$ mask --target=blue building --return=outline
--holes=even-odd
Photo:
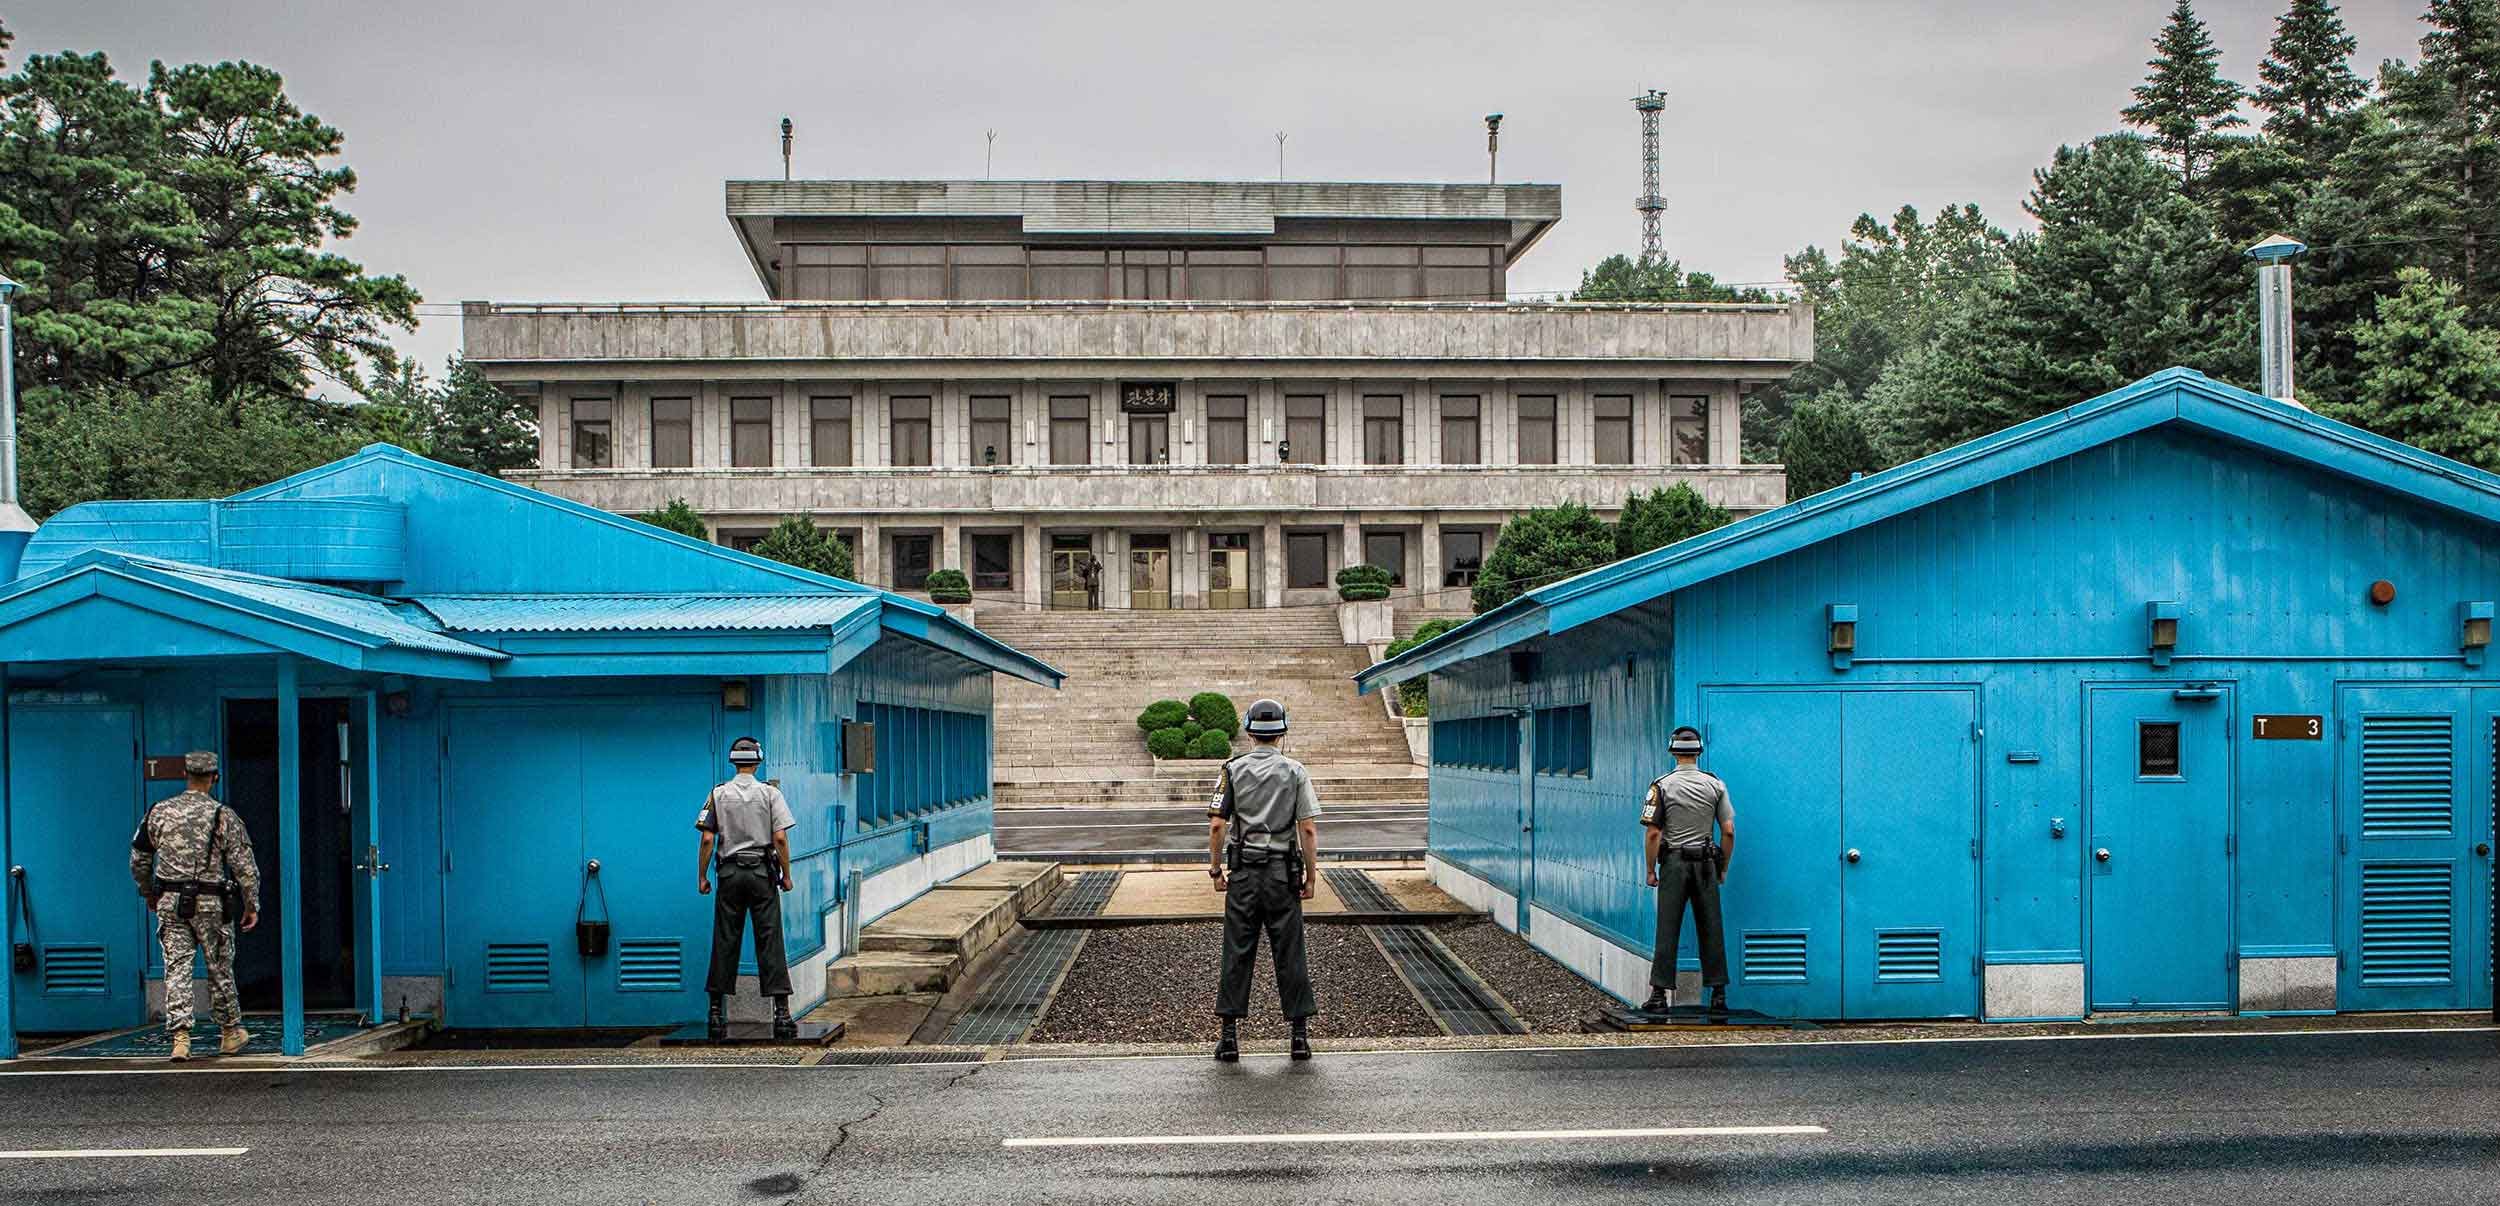
[[[1056,685],[1057,673],[926,604],[675,535],[379,445],[346,459],[224,500],[87,503],[44,523],[0,596],[0,666],[6,693],[0,864],[11,867],[8,925],[17,956],[0,999],[0,1054],[13,1054],[18,1033],[83,1032],[142,1023],[162,989],[147,917],[121,866],[144,807],[181,789],[179,754],[195,747],[222,751],[225,797],[247,820],[264,868],[263,924],[240,944],[246,1008],[284,1008],[289,1048],[300,1047],[304,1010],[354,1009],[376,1019],[406,1007],[466,1028],[652,1026],[700,1017],[711,909],[693,889],[694,815],[736,736],[757,735],[799,819],[785,923],[800,1007],[822,998],[825,968],[860,924],[993,857],[989,792],[991,674]],[[600,955],[581,954],[574,923],[606,918],[614,937]]]
[[[2488,655],[2500,570],[2500,478],[2176,369],[2063,411],[1534,592],[1361,676],[1365,690],[1430,673],[1434,878],[1622,997],[1640,997],[1655,929],[1636,819],[1642,785],[1669,767],[1664,737],[1675,722],[1697,724],[1734,798],[1740,839],[1725,897],[1734,993],[1739,1005],[1810,1017],[2068,1018],[2120,1010],[2291,1012],[2471,1008],[2490,1004],[2494,749],[2500,733],[2500,672]]]

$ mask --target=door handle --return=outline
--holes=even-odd
[[[353,869],[375,876],[390,870],[390,864],[382,861],[377,846],[369,845],[363,859],[355,864]]]
[[[2107,847],[2095,849],[2094,856],[2097,862],[2108,863],[2111,858],[2111,852]]]
[[[1855,848],[1851,848],[1846,851],[1844,856],[1847,862],[1854,864],[1860,862],[1862,856],[1860,850]]]
[[[600,861],[594,858],[587,861],[586,866],[586,872],[591,875],[595,875],[599,873],[601,866]]]
[[[2474,853],[2480,857],[2488,857],[2491,852],[2491,846],[2487,843],[2477,843],[2474,849]]]

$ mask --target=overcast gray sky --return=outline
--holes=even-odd
[[[1597,258],[1638,248],[1639,127],[1628,98],[1652,86],[1669,91],[1662,142],[1668,252],[1727,281],[1776,281],[1782,256],[1809,242],[1835,246],[1857,212],[1975,200],[2001,225],[2018,225],[2031,171],[2057,146],[2113,129],[2172,0],[1808,0],[1443,3],[1326,2],[920,3],[469,0],[221,0],[17,0],[1,18],[18,36],[10,57],[67,49],[108,51],[126,76],[144,78],[147,61],[251,60],[282,70],[296,102],[342,129],[361,187],[346,203],[363,228],[343,249],[375,271],[405,273],[429,301],[425,324],[401,343],[435,369],[458,344],[458,300],[713,300],[762,295],[722,216],[722,180],[778,175],[777,121],[795,119],[799,176],[979,178],[987,129],[996,129],[998,178],[1273,178],[1279,129],[1292,179],[1481,180],[1484,113],[1504,112],[1501,177],[1564,186],[1564,220],[1513,272],[1514,292],[1567,288]],[[2284,0],[2200,2],[2233,78],[2249,84]],[[2345,3],[2365,76],[2384,57],[2416,58],[2419,0]]]

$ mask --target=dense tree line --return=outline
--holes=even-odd
[[[397,362],[389,337],[414,327],[418,293],[399,275],[375,275],[336,250],[357,226],[340,204],[356,185],[354,171],[338,163],[345,136],[289,99],[279,73],[247,63],[150,67],[144,82],[123,79],[103,54],[33,55],[0,79],[0,271],[18,282],[16,358],[26,505],[37,517],[94,497],[214,496],[264,482],[381,439],[488,473],[529,463],[536,447],[530,412],[457,362],[438,383]]]
[[[2417,62],[2387,61],[2369,81],[2351,63],[2357,46],[2331,0],[2291,0],[2248,89],[2233,81],[2189,0],[2180,0],[2154,41],[2147,76],[2117,114],[2127,129],[2054,151],[2024,205],[2038,229],[2010,236],[1970,204],[1860,216],[1835,254],[1810,245],[1785,262],[1795,293],[1817,306],[1817,359],[1784,387],[1748,398],[1746,457],[1790,464],[1795,498],[2048,412],[2174,364],[2253,388],[2257,377],[2253,277],[2243,249],[2278,231],[2311,246],[2295,266],[2299,398],[2313,409],[2485,468],[2500,469],[2500,174],[2500,0],[2430,0]],[[1583,283],[1582,299],[1753,300],[1681,265],[1609,261]]]

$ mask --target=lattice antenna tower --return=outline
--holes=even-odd
[[[1663,255],[1661,219],[1667,206],[1660,192],[1659,141],[1659,116],[1665,106],[1665,92],[1654,89],[1632,100],[1640,116],[1642,131],[1643,191],[1636,201],[1642,224],[1642,259],[1644,263],[1654,261]]]

